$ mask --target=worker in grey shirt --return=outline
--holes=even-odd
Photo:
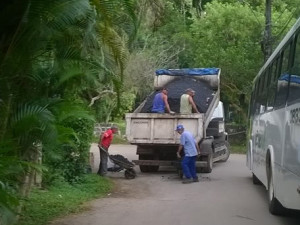
[[[180,144],[177,153],[177,158],[182,158],[180,154],[183,148],[185,154],[181,162],[183,173],[185,177],[182,183],[186,183],[199,182],[196,172],[196,161],[197,157],[200,153],[200,149],[193,136],[190,132],[184,130],[184,129],[183,125],[178,125],[176,129],[177,132],[181,135],[180,140]]]

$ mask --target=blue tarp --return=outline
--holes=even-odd
[[[290,78],[290,83],[295,83],[300,84],[300,77],[296,75],[291,75],[289,79],[289,74],[285,74],[281,76],[280,76],[278,80],[285,81],[287,81],[288,82]]]
[[[156,74],[157,76],[162,75],[178,76],[189,75],[194,76],[211,75],[216,75],[218,74],[220,69],[218,68],[188,68],[184,69],[160,69],[156,70]]]

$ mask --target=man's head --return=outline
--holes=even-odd
[[[167,95],[168,93],[168,89],[165,87],[163,87],[161,91],[163,93]]]
[[[111,129],[114,134],[118,132],[118,127],[115,125],[114,124],[111,128]]]
[[[183,125],[177,125],[176,130],[174,131],[176,131],[180,134],[182,134],[184,132],[184,128]]]
[[[195,95],[195,91],[193,89],[189,88],[187,89],[186,90],[186,94],[190,94],[188,95],[193,96]]]

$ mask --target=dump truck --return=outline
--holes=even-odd
[[[200,148],[201,154],[196,163],[197,172],[211,173],[213,167],[213,163],[217,161],[227,161],[230,154],[227,133],[225,132],[223,104],[220,100],[220,76],[221,70],[218,68],[195,68],[191,69],[165,69],[157,70],[154,80],[154,84],[155,90],[137,107],[133,113],[126,114],[126,137],[130,144],[137,145],[137,151],[138,159],[133,162],[140,167],[141,172],[157,172],[160,166],[172,166],[177,160],[176,154],[180,140],[180,135],[174,130],[178,124],[182,124],[186,130],[192,133]],[[151,113],[152,103],[154,96],[163,87],[168,88],[168,101],[171,109],[176,114],[164,113]],[[180,98],[187,88],[192,88],[195,92],[194,101],[200,113],[181,114],[179,111],[180,107]]]

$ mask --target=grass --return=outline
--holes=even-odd
[[[230,148],[231,153],[240,154],[246,154],[247,150],[246,145],[244,144],[232,144],[231,143]]]
[[[77,184],[73,185],[63,182],[58,183],[46,190],[40,190],[36,189],[32,191],[29,198],[25,203],[25,208],[18,224],[21,225],[42,225],[47,223],[55,218],[82,211],[84,208],[83,203],[89,200],[106,195],[110,191],[112,187],[112,183],[107,178],[103,178],[94,174],[90,174],[85,176],[82,182]]]

